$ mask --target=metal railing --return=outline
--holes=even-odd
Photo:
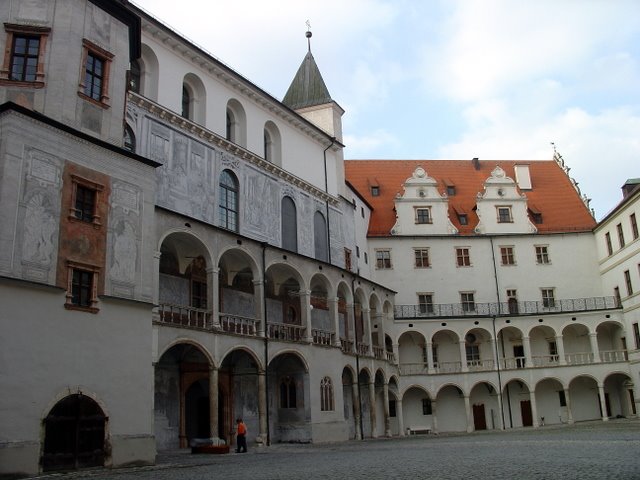
[[[221,327],[224,332],[252,336],[257,336],[257,320],[253,318],[221,313],[219,318]]]
[[[554,313],[606,310],[620,308],[620,304],[615,296],[604,296],[575,299],[536,301],[502,302],[465,304],[459,303],[446,304],[396,305],[394,309],[394,315],[396,319],[413,318],[493,316],[507,316]]]
[[[193,307],[163,303],[158,305],[158,309],[160,322],[179,326],[183,326],[199,328],[212,328],[212,312],[208,310]]]

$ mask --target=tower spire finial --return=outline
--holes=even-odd
[[[308,49],[309,53],[311,51],[310,46],[310,38],[312,37],[312,33],[310,30],[311,27],[310,22],[308,19],[305,23],[307,27],[307,31],[306,31],[305,35],[308,41]]]

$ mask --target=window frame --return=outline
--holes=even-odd
[[[638,227],[638,225],[635,212],[630,215],[630,221],[633,239],[635,240],[639,238],[640,234]]]
[[[71,261],[67,260],[67,290],[65,304],[65,308],[71,310],[77,310],[92,313],[96,313],[100,310],[97,306],[98,302],[97,292],[100,268],[94,265],[92,265]],[[73,300],[77,297],[77,283],[75,277],[75,273],[80,273],[89,275],[90,279],[90,284],[88,285],[89,293],[88,302],[84,303],[79,303]]]
[[[627,296],[629,296],[633,295],[633,288],[631,279],[630,270],[625,270],[623,273],[627,292]]]
[[[320,385],[320,395],[321,411],[335,411],[335,407],[333,386],[331,378],[328,375],[322,378]]]
[[[101,202],[101,196],[105,187],[102,185],[74,174],[71,174],[72,188],[72,195],[68,219],[73,222],[81,222],[87,224],[92,224],[96,228],[100,228],[102,224],[100,215],[99,214],[99,206]],[[88,221],[78,216],[77,201],[78,203],[78,187],[88,190],[92,190],[95,194],[93,208],[92,220]]]
[[[86,39],[82,39],[83,50],[78,95],[82,98],[104,108],[110,108],[110,103],[109,90],[110,84],[111,66],[114,55],[101,47]],[[90,55],[102,62],[102,69],[100,89],[100,93],[99,98],[95,98],[87,93],[88,86],[87,81],[87,63]]]
[[[632,327],[634,335],[635,345],[636,349],[640,349],[640,327],[638,323],[639,322],[632,323]]]
[[[46,46],[51,29],[48,27],[40,27],[29,25],[25,25],[5,23],[4,25],[6,34],[6,44],[4,60],[0,72],[0,85],[9,85],[13,87],[43,88],[45,84],[45,69],[44,71]],[[39,38],[38,53],[34,80],[18,80],[12,79],[13,61],[15,57],[15,39],[18,37],[24,37]]]
[[[376,270],[388,270],[393,268],[391,260],[391,249],[375,249],[376,259]]]
[[[433,219],[431,213],[431,206],[420,206],[418,207],[414,207],[414,219],[415,223],[420,225],[425,224],[433,224]]]
[[[460,291],[460,302],[462,307],[462,311],[466,313],[472,312],[476,312],[475,292],[471,291]]]
[[[503,266],[516,266],[515,253],[515,246],[500,246],[501,264]]]
[[[541,290],[542,303],[544,308],[555,308],[556,306],[555,287],[542,287]]]
[[[418,302],[418,309],[420,314],[434,314],[434,306],[433,299],[434,295],[433,292],[417,292]]]
[[[507,206],[501,205],[503,206],[496,206],[497,222],[498,223],[513,223],[512,208],[511,206]],[[505,210],[506,212],[506,216],[502,214]]]
[[[431,267],[429,247],[414,247],[414,268],[429,268]],[[424,263],[426,259],[426,264]]]
[[[470,247],[455,247],[456,251],[456,267],[468,267],[472,266],[470,258]]]
[[[626,246],[626,242],[625,241],[623,227],[621,223],[620,223],[616,225],[617,234],[618,236],[620,250]]]
[[[218,184],[219,189],[218,202],[219,226],[227,230],[235,232],[239,232],[239,217],[240,207],[239,182],[237,177],[230,169],[224,169],[220,174]],[[231,179],[233,185],[223,183],[224,177]],[[235,225],[230,219],[230,213],[235,214]],[[230,207],[230,198],[232,198],[235,205],[235,209]],[[231,224],[234,228],[229,228]]]
[[[551,264],[549,253],[549,245],[535,245],[536,263],[540,265],[547,265]]]

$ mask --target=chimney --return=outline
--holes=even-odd
[[[626,198],[636,191],[640,186],[640,178],[637,178],[633,179],[628,179],[622,187],[623,199]]]
[[[529,168],[529,164],[514,165],[515,176],[516,181],[518,185],[521,190],[531,190],[532,186]]]
[[[479,159],[478,157],[474,157],[472,160],[472,164],[475,170],[480,170],[480,166]]]

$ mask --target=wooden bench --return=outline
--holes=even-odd
[[[420,426],[409,426],[411,427],[407,427],[408,434],[410,435],[425,434],[429,434],[431,433],[431,429],[430,427]]]

